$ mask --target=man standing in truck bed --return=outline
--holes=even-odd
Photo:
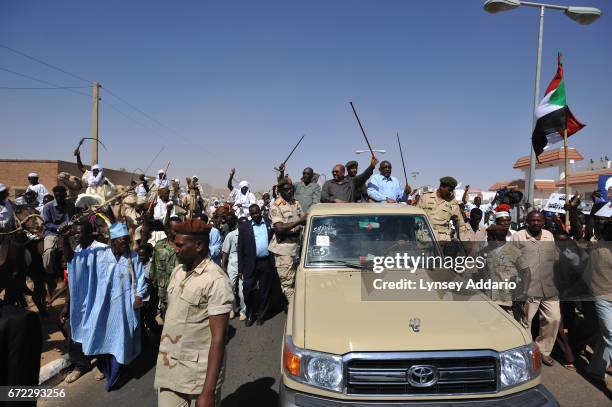
[[[428,217],[435,233],[437,240],[443,244],[451,240],[451,235],[450,220],[453,215],[457,215],[457,230],[459,231],[463,228],[464,224],[463,216],[453,194],[454,190],[458,183],[453,177],[447,176],[440,179],[440,183],[439,187],[436,191],[423,193],[419,201],[417,206],[423,209]]]
[[[293,259],[296,253],[298,240],[306,220],[306,214],[303,213],[300,204],[294,198],[294,186],[284,177],[279,183],[278,188],[280,195],[271,206],[270,213],[271,224],[274,231],[274,235],[269,246],[269,251],[274,254],[275,264],[280,280],[282,290],[288,301],[291,299],[294,289],[295,267],[294,269]]]

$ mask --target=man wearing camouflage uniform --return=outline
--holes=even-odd
[[[153,253],[149,275],[152,294],[151,297],[152,301],[155,301],[155,295],[154,291],[157,291],[157,295],[159,300],[159,308],[162,319],[164,318],[167,307],[167,289],[169,282],[170,276],[177,264],[175,249],[171,242],[174,236],[173,225],[178,223],[177,219],[170,219],[167,233],[168,237],[156,242]]]
[[[306,220],[306,214],[302,212],[301,206],[294,198],[294,186],[285,178],[279,182],[278,187],[280,197],[275,200],[270,209],[270,214],[271,224],[274,231],[274,235],[269,246],[269,251],[274,254],[275,264],[280,281],[282,290],[288,301],[290,300],[293,295],[294,290],[295,268],[293,262],[297,249],[299,237]]]
[[[431,224],[437,240],[444,245],[451,240],[451,229],[450,222],[453,215],[457,216],[457,232],[464,228],[464,220],[460,209],[454,197],[454,190],[458,183],[453,177],[447,176],[440,179],[440,187],[434,192],[426,192],[422,194],[417,206],[423,209],[428,217]]]

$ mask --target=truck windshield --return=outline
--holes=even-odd
[[[438,255],[438,247],[435,243],[432,232],[424,215],[373,215],[361,214],[355,215],[316,216],[311,219],[305,262],[305,267],[320,268],[343,267],[343,264],[355,266],[350,268],[363,268],[367,270],[374,257],[394,257],[398,254],[402,255],[406,253],[410,256],[417,256],[422,255],[429,256]]]

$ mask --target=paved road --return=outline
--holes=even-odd
[[[222,407],[231,407],[254,406],[259,407],[276,406],[278,399],[278,382],[281,342],[285,318],[283,313],[268,321],[262,327],[254,326],[247,328],[237,319],[230,322],[232,328],[230,332],[231,339],[228,345],[227,373],[223,389]],[[143,376],[131,380],[119,390],[108,393],[104,391],[103,383],[95,381],[91,372],[74,383],[67,385],[62,383],[57,386],[66,389],[67,398],[60,402],[40,402],[39,406],[74,406],[99,407],[112,406],[116,407],[129,406],[133,407],[156,406],[157,398],[153,388],[154,368],[150,368]],[[570,372],[557,364],[551,368],[544,366],[543,377],[544,384],[557,398],[563,406],[611,406],[612,402],[604,393],[576,373]]]

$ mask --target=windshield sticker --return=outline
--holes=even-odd
[[[316,246],[321,246],[326,247],[330,246],[330,237],[326,235],[317,235],[316,238]]]
[[[378,222],[363,221],[359,221],[359,228],[362,229],[370,230],[375,229],[379,229],[380,227],[380,223]]]
[[[325,257],[329,255],[329,248],[325,247],[315,246],[311,248],[311,254],[315,257]]]
[[[313,228],[313,234],[319,235],[332,236],[336,236],[337,232],[333,225],[320,225]]]

